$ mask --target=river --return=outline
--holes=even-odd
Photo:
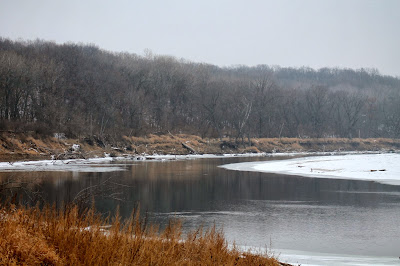
[[[215,224],[217,228],[222,228],[228,241],[244,249],[250,247],[270,250],[283,261],[305,265],[379,265],[398,265],[400,253],[400,186],[383,184],[369,181],[338,179],[323,179],[280,174],[225,170],[217,166],[227,164],[250,161],[282,160],[286,158],[252,157],[237,157],[229,158],[222,157],[210,159],[170,160],[160,161],[117,161],[104,164],[97,163],[92,165],[96,170],[90,170],[85,163],[86,171],[80,171],[79,166],[71,167],[64,171],[10,171],[0,173],[0,180],[10,178],[28,181],[32,181],[31,190],[40,191],[40,195],[45,201],[59,205],[75,198],[78,193],[89,186],[95,195],[95,207],[102,213],[114,213],[118,206],[123,217],[128,217],[135,205],[140,202],[141,213],[148,213],[151,221],[165,225],[169,219],[177,218],[182,219],[184,231],[195,229],[202,225],[208,227]]]

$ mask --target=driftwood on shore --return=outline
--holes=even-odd
[[[76,153],[70,152],[64,152],[66,153],[61,153],[54,156],[54,160],[59,160],[76,159],[86,159],[82,152],[74,152]]]
[[[182,142],[183,143],[181,143],[184,148],[186,148],[189,152],[193,154],[197,154],[197,151],[193,148],[186,144]]]

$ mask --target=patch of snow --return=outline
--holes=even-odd
[[[309,266],[320,265],[364,265],[372,265],[376,266],[381,265],[399,265],[399,257],[379,256],[371,256],[355,255],[341,254],[329,253],[311,252],[296,250],[281,249],[267,248],[269,249],[256,247],[240,245],[236,245],[234,246],[243,252],[249,252],[255,254],[267,254],[276,258],[281,262],[290,264],[295,265]],[[233,245],[227,245],[231,248],[233,248]]]
[[[372,265],[376,266],[381,265],[399,265],[399,258],[395,257],[379,256],[368,256],[354,255],[340,254],[318,253],[306,252],[290,250],[277,250],[273,252],[279,252],[278,260],[285,262],[295,265],[305,265],[309,266],[314,265],[350,265]]]
[[[120,165],[107,164],[107,162],[114,161],[114,158],[108,157],[110,158],[106,158],[80,159],[58,160],[23,161],[10,163],[8,162],[0,162],[0,172],[29,171],[61,171],[84,172],[102,172],[123,171],[126,169]]]
[[[340,254],[330,253],[310,252],[306,251],[282,249],[266,248],[255,247],[242,245],[236,245],[234,246],[243,252],[249,252],[255,254],[267,254],[276,258],[281,262],[296,265],[314,266],[315,265],[375,265],[399,265],[399,257],[379,256],[370,256],[356,255]],[[232,245],[227,245],[231,248],[235,247]]]
[[[72,150],[76,152],[79,151],[80,147],[80,145],[78,144],[73,144],[71,148]]]
[[[372,265],[376,266],[381,265],[399,265],[399,257],[379,256],[370,256],[354,255],[342,254],[328,253],[310,252],[295,250],[279,250],[271,249],[273,250],[268,250],[270,254],[277,256],[279,261],[286,263],[289,263],[293,265],[302,265],[306,266],[323,265],[364,265]],[[244,251],[248,250],[252,251],[253,250],[257,251],[258,250],[251,247],[238,247]],[[257,253],[264,251],[265,254],[265,248]]]
[[[196,159],[204,159],[223,158],[244,157],[260,157],[267,156],[267,154],[265,153],[246,153],[244,154],[199,154],[179,155],[144,155],[142,156],[146,158],[144,159],[153,160],[177,160]]]
[[[354,154],[346,155],[305,157],[301,158],[282,160],[277,161],[257,162],[240,163],[224,165],[220,167],[231,170],[248,171],[265,172],[319,178],[326,178],[345,179],[373,181],[385,184],[396,185],[400,185],[400,154],[396,153],[387,153],[385,154]]]

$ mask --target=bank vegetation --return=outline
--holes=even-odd
[[[130,219],[123,221],[117,216],[104,218],[91,209],[81,211],[75,206],[68,206],[60,210],[48,206],[43,209],[18,207],[14,205],[2,205],[0,209],[0,264],[5,265],[283,265],[275,258],[267,254],[243,252],[236,247],[229,247],[222,233],[214,228],[200,229],[184,235],[179,222],[170,222],[166,228],[161,230],[157,227],[147,224],[146,219],[140,217],[138,210],[134,211]]]

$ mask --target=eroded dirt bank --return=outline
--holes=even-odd
[[[326,152],[335,151],[392,151],[400,149],[400,139],[386,139],[382,138],[372,139],[355,139],[333,138],[308,139],[290,138],[271,138],[253,139],[244,142],[229,138],[219,139],[202,138],[198,136],[181,134],[177,135],[149,135],[145,137],[124,137],[116,141],[106,141],[95,136],[78,139],[70,139],[41,136],[23,133],[1,132],[0,137],[0,161],[10,161],[44,159],[61,159],[102,157],[106,154],[112,156],[148,154],[175,154],[179,155],[192,153],[205,154],[276,152],[313,152],[322,151]]]

